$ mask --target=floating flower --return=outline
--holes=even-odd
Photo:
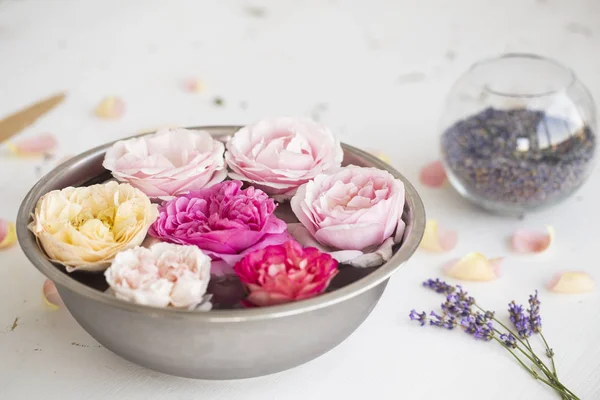
[[[318,175],[311,181],[300,187],[291,201],[291,208],[301,224],[292,224],[288,226],[290,232],[302,245],[316,247],[331,254],[338,262],[360,267],[371,267],[380,265],[391,258],[393,245],[400,242],[404,232],[405,224],[401,219],[405,198],[404,184],[399,180],[393,177],[389,172],[373,168],[349,166],[337,170],[329,175],[325,174]]]
[[[311,298],[325,291],[331,280],[338,272],[336,260],[315,248],[304,248],[294,241],[289,241],[283,244],[268,246],[263,249],[255,251],[247,255],[234,266],[234,270],[248,291],[247,301],[257,306],[265,306],[274,305]]]
[[[15,223],[7,221],[3,219],[0,219],[0,249],[4,249],[9,247],[15,244],[17,240]]]
[[[35,235],[51,261],[65,265],[68,272],[78,270],[99,271],[107,268],[117,252],[140,245],[145,237],[148,229],[157,217],[156,205],[153,205],[145,194],[129,185],[112,182],[84,187],[68,187],[64,189],[51,191],[39,199],[29,228]]]
[[[164,129],[153,135],[139,137],[117,142],[106,152],[103,166],[112,172],[113,176],[119,181],[126,182],[139,189],[152,198],[170,199],[173,197],[206,187],[222,181],[227,175],[225,163],[223,158],[224,146],[221,142],[214,140],[208,132],[202,131],[191,131],[184,129]]]
[[[20,157],[37,156],[42,156],[46,154],[54,152],[58,146],[58,142],[55,136],[49,133],[45,133],[34,137],[26,138],[13,142],[9,142],[6,144],[8,149],[15,155]]]
[[[125,103],[120,97],[111,96],[103,99],[97,106],[94,112],[96,116],[106,119],[115,119],[119,118],[124,114],[125,110]]]
[[[287,118],[277,118],[262,121],[239,130],[227,144],[226,161],[232,171],[229,175],[233,179],[246,181],[272,195],[278,200],[289,199],[296,191],[299,186],[321,173],[340,166],[343,158],[341,145],[328,128],[311,120]]]
[[[489,281],[497,279],[500,275],[500,264],[502,260],[501,258],[488,259],[482,254],[473,252],[466,255],[459,260],[446,264],[443,268],[446,275],[456,279],[468,281]]]
[[[512,246],[515,251],[521,253],[539,253],[547,250],[550,246],[553,240],[555,232],[554,228],[551,226],[546,226],[546,231],[542,232],[533,230],[528,230],[522,229],[515,232],[512,237]]]
[[[446,252],[451,250],[456,246],[458,239],[458,235],[456,231],[446,230],[440,227],[439,226],[436,220],[427,220],[424,235],[420,245],[421,248],[427,251],[434,252]]]
[[[250,187],[241,191],[242,181],[225,181],[208,188],[186,194],[164,203],[159,208],[159,217],[150,229],[150,235],[167,242],[182,244],[196,245],[215,260],[223,260],[229,267],[215,263],[226,270],[218,271],[213,264],[213,273],[221,274],[231,270],[231,266],[252,251],[274,244],[281,244],[289,239],[285,223],[274,215],[276,204],[263,191]]]
[[[446,180],[446,173],[442,162],[439,160],[428,164],[423,167],[420,172],[420,180],[423,185],[430,187],[437,188],[443,186]]]
[[[112,264],[105,272],[107,282],[117,298],[133,303],[158,307],[172,306],[178,308],[185,308],[196,309],[200,304],[204,310],[207,302],[206,293],[210,277],[210,267],[211,259],[195,246],[183,246],[166,243],[157,243],[149,248],[139,247],[120,252],[116,256]]]
[[[183,81],[183,89],[188,92],[193,93],[199,93],[203,91],[205,86],[202,80],[195,78],[189,78]]]
[[[577,294],[591,292],[595,291],[595,283],[591,276],[584,272],[564,272],[555,274],[547,286],[548,290],[558,293],[571,294]]]
[[[45,303],[53,310],[57,310],[63,306],[64,304],[60,296],[54,283],[50,280],[46,279],[43,285],[42,290],[42,297]]]

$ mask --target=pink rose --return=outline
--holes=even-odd
[[[234,266],[234,270],[237,274],[249,293],[246,301],[258,306],[275,305],[310,298],[324,292],[331,280],[338,272],[338,263],[330,255],[321,252],[315,248],[304,248],[294,241],[289,241],[280,245],[270,246],[250,253]]]
[[[366,168],[350,165],[328,175],[324,174],[318,175],[311,181],[299,188],[296,194],[291,200],[291,208],[301,224],[290,224],[289,232],[304,246],[314,246],[329,252],[340,262],[362,267],[377,266],[391,258],[393,245],[400,242],[406,224],[401,220],[405,198],[404,184],[399,180],[393,177],[389,172],[374,168]]]
[[[116,256],[112,264],[105,272],[107,282],[117,298],[130,302],[158,307],[174,306],[172,307],[208,310],[211,308],[206,293],[210,277],[210,258],[195,246],[182,246],[166,243],[157,243],[149,248],[139,247],[120,252]]]
[[[106,169],[110,170],[115,179],[128,183],[144,192],[147,196],[165,200],[195,190],[210,186],[225,179],[226,175],[226,166],[223,158],[224,146],[221,142],[213,139],[210,134],[204,131],[189,131],[185,129],[163,129],[152,135],[116,142],[106,153],[103,165]]]
[[[272,244],[281,244],[289,239],[285,223],[274,215],[276,204],[263,191],[250,187],[241,191],[242,181],[225,181],[210,187],[184,195],[163,203],[159,208],[159,217],[150,228],[149,232],[152,236],[167,242],[182,244],[196,245],[215,260],[222,260],[227,266],[232,266],[247,254]],[[220,263],[213,263],[212,272],[220,274],[232,269]]]
[[[233,172],[228,175],[232,178],[246,181],[272,195],[277,200],[289,199],[295,192],[299,186],[313,178],[318,174],[340,166],[343,158],[343,153],[340,143],[327,127],[309,120],[288,118],[278,118],[261,121],[238,130],[227,144],[226,161]]]

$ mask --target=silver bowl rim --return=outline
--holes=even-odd
[[[37,269],[60,288],[65,288],[90,300],[131,312],[141,313],[154,317],[184,318],[207,322],[230,322],[253,321],[284,317],[316,310],[334,305],[359,295],[385,281],[409,259],[418,248],[425,229],[425,210],[421,199],[413,185],[401,174],[387,163],[364,151],[349,145],[342,143],[343,150],[356,154],[370,162],[373,166],[387,171],[404,182],[406,202],[412,214],[412,225],[401,246],[388,262],[379,267],[373,272],[342,288],[305,300],[267,307],[201,312],[168,308],[157,308],[127,302],[83,284],[64,273],[49,261],[38,245],[34,235],[27,228],[38,199],[48,191],[48,187],[63,173],[82,161],[105,152],[116,141],[152,134],[156,132],[147,132],[110,142],[84,152],[59,165],[36,183],[22,201],[17,217],[17,234],[19,243],[26,256]],[[199,126],[186,128],[192,130],[204,130],[217,137],[230,136],[242,126]]]

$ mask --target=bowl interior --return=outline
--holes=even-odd
[[[20,209],[17,223],[19,240],[27,256],[41,272],[57,283],[86,292],[88,296],[93,294],[90,289],[107,301],[120,303],[125,307],[133,306],[104,292],[109,288],[102,273],[97,273],[78,271],[68,274],[63,266],[49,262],[35,241],[35,237],[26,228],[38,199],[47,192],[69,186],[85,186],[105,182],[112,179],[110,172],[101,167],[105,150],[113,144],[109,143],[82,154],[62,164],[39,181],[26,197]],[[424,231],[425,217],[422,202],[411,184],[401,175],[387,164],[371,155],[343,143],[344,155],[343,165],[355,165],[378,168],[387,170],[404,182],[406,191],[406,201],[402,219],[407,225],[402,242],[394,246],[394,256],[383,266],[371,268],[357,268],[340,264],[340,271],[329,286],[327,293],[312,299],[297,302],[294,304],[324,301],[327,297],[333,302],[333,295],[348,296],[357,294],[379,283],[385,279],[416,250]],[[243,295],[243,290],[237,279],[212,279],[208,290],[213,293],[214,313],[225,312],[226,309],[239,308],[239,301]],[[219,140],[226,142],[239,127],[204,127],[188,129],[201,129],[206,130]],[[276,214],[286,222],[298,222],[287,202],[279,205]],[[266,308],[285,308],[291,305],[280,305]],[[139,308],[144,306],[132,305]]]

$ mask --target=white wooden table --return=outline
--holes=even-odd
[[[68,90],[67,102],[22,133],[22,137],[48,131],[60,139],[59,156],[77,153],[96,145],[143,130],[170,124],[190,125],[243,123],[274,115],[313,115],[332,127],[347,143],[386,151],[395,166],[415,182],[421,165],[437,157],[438,122],[445,93],[460,73],[478,59],[504,52],[524,51],[541,53],[569,64],[600,100],[600,2],[596,0],[395,0],[344,1],[309,0],[217,1],[105,0],[0,0],[0,115],[7,114],[56,91]],[[500,347],[473,341],[462,333],[420,328],[406,317],[411,308],[435,307],[439,299],[419,286],[425,278],[439,276],[443,261],[476,250],[494,256],[507,254],[504,277],[492,283],[465,285],[482,303],[500,311],[511,298],[523,302],[558,270],[586,270],[600,280],[598,257],[600,182],[598,171],[580,192],[557,207],[518,221],[491,216],[473,208],[450,189],[433,190],[418,185],[430,216],[460,231],[459,246],[450,254],[439,256],[418,253],[391,281],[381,301],[366,322],[343,344],[316,360],[289,371],[257,379],[224,382],[196,381],[166,376],[134,365],[101,348],[65,311],[49,312],[40,299],[43,278],[27,261],[18,246],[0,253],[0,399],[7,399],[298,399],[547,399],[558,398],[528,376]],[[600,295],[560,296],[541,291],[544,330],[555,350],[559,371],[564,382],[583,399],[600,399]],[[36,168],[40,161],[9,158],[3,152],[0,161],[0,216],[13,219],[22,198],[38,178]],[[539,256],[511,256],[504,240],[516,227],[551,224],[557,228],[556,246]],[[127,114],[118,121],[98,120],[90,112],[102,96],[121,95],[127,103]],[[192,95],[181,90],[180,80],[195,76],[205,80],[205,92]],[[225,101],[221,108],[212,103],[217,95]],[[10,330],[16,316],[19,326]]]

